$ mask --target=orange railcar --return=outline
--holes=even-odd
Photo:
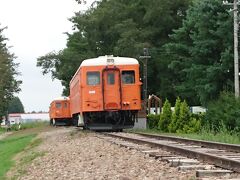
[[[84,60],[75,74],[70,83],[70,97],[71,115],[72,115],[74,124],[89,129],[97,130],[104,129],[117,129],[132,128],[137,117],[137,113],[141,108],[141,99],[140,95],[141,83],[139,80],[139,64],[136,59],[123,57],[102,56],[97,58]]]
[[[70,101],[68,97],[64,97],[55,100],[51,102],[49,110],[50,122],[51,125],[72,125],[72,119],[70,111]]]

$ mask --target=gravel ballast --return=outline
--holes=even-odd
[[[27,167],[25,175],[19,178],[23,180],[32,179],[109,179],[119,179],[123,180],[134,179],[164,179],[190,179],[195,176],[194,172],[182,172],[173,167],[169,167],[169,164],[155,159],[147,155],[136,150],[130,150],[126,148],[118,146],[100,138],[96,137],[96,134],[91,132],[86,132],[72,128],[57,128],[54,130],[40,134],[40,136],[43,140],[43,142],[37,149],[37,151],[47,152],[45,155],[36,159]]]

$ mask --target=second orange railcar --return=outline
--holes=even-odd
[[[51,102],[49,110],[50,121],[50,125],[72,125],[72,117],[70,111],[70,101],[68,97],[64,97],[62,98],[58,98]]]

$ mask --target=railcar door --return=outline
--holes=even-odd
[[[107,110],[116,110],[121,109],[121,96],[120,77],[120,73],[118,69],[105,69],[103,72],[103,97],[104,109]]]
[[[64,117],[68,117],[69,115],[69,103],[67,101],[63,101],[62,108],[62,114]]]

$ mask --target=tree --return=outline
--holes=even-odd
[[[178,120],[179,122],[180,115],[181,99],[178,97],[176,100],[174,110],[172,114],[171,121],[168,127],[169,132],[175,133],[178,128],[177,125]]]
[[[171,106],[170,102],[166,99],[166,101],[164,103],[162,113],[160,115],[160,120],[158,125],[159,129],[165,132],[169,131],[168,130],[168,127],[171,121],[172,112],[171,110]]]
[[[52,52],[38,58],[37,61],[37,66],[42,67],[43,71],[41,72],[44,74],[51,73],[52,77],[52,79],[57,79],[61,80],[62,85],[64,86],[63,95],[68,96],[69,94],[69,83],[78,68],[83,60],[92,57],[94,57],[93,53],[89,50],[89,45],[84,36],[84,35],[78,32],[79,33],[74,33],[73,35],[67,34],[68,36],[67,48],[61,51],[57,52]]]
[[[188,105],[186,101],[185,100],[181,103],[180,110],[179,119],[177,120],[176,125],[176,132],[183,132],[185,125],[188,125],[190,121],[191,116],[190,115],[190,110]]]
[[[13,98],[13,94],[20,91],[19,87],[21,83],[21,81],[15,79],[18,74],[17,68],[18,64],[14,62],[15,57],[14,54],[13,54],[9,52],[9,48],[7,47],[6,42],[7,39],[3,36],[3,31],[7,28],[0,28],[0,101],[0,122],[2,117],[2,116],[6,115],[6,113],[8,106],[9,101]]]
[[[158,0],[149,3],[149,0],[131,0],[127,1],[117,0],[104,0],[100,1],[96,1],[90,9],[84,13],[78,12],[70,20],[73,24],[74,34],[68,34],[67,48],[59,52],[53,52],[38,58],[37,66],[41,67],[44,73],[51,73],[53,78],[61,79],[64,88],[64,94],[68,96],[69,90],[68,84],[74,73],[84,59],[100,56],[100,55],[113,54],[116,56],[127,56],[137,58],[140,56],[144,47],[148,47],[152,57],[148,64],[149,93],[153,93],[162,97],[170,97],[171,100],[175,99],[176,93],[172,86],[172,82],[175,78],[168,67],[169,58],[162,53],[162,46],[170,40],[168,34],[172,33],[172,29],[176,29],[180,27],[182,20],[189,5],[192,0],[176,0],[172,1]]]
[[[171,62],[169,66],[176,78],[174,82],[175,86],[174,88],[182,98],[187,99],[192,104],[198,104],[200,101],[204,106],[210,101],[217,98],[222,90],[233,90],[233,53],[232,18],[226,10],[221,1],[217,0],[196,0],[187,12],[186,18],[183,22],[182,27],[175,30],[171,36],[172,42],[165,45],[165,49],[169,56]]]
[[[216,132],[227,129],[230,133],[235,131],[240,132],[240,98],[235,98],[234,94],[232,93],[226,92],[222,92],[217,100],[213,101],[209,104],[208,109],[206,113],[206,116],[204,126],[206,126],[210,128],[210,130],[212,130]]]
[[[13,97],[11,101],[9,103],[8,109],[8,113],[24,113],[24,109],[23,105],[21,101],[18,97]]]

